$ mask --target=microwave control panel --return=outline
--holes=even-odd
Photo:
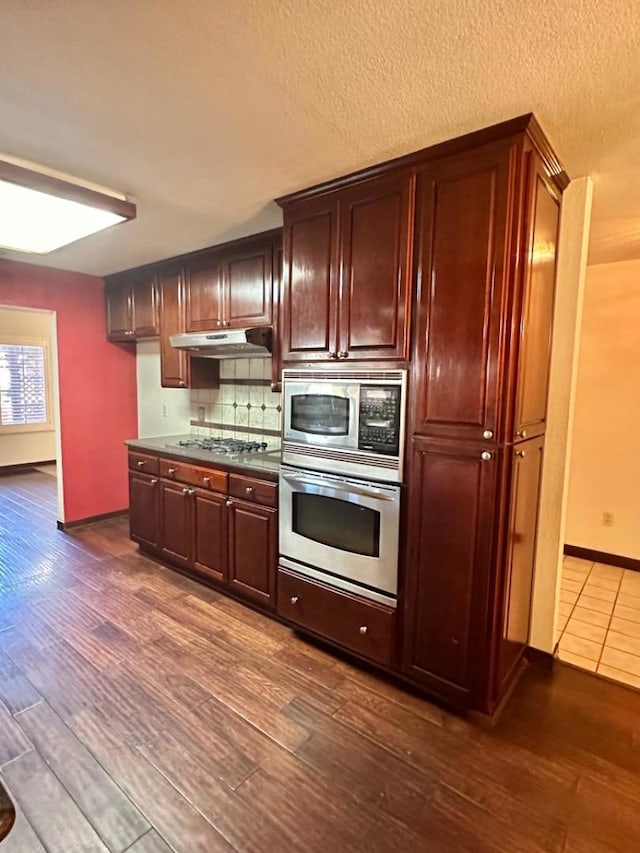
[[[401,390],[400,386],[368,385],[362,385],[360,389],[358,448],[387,455],[398,456],[400,443],[400,426]]]

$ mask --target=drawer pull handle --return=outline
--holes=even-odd
[[[368,627],[366,626],[362,626],[359,628],[359,632],[361,635],[365,635],[367,633],[368,629]]]
[[[156,485],[158,483],[158,479],[156,478],[152,478],[150,482],[152,486],[153,485]]]
[[[516,436],[521,438],[524,439],[526,438],[528,433],[526,429],[519,430],[521,431],[516,432]]]
[[[136,462],[138,468],[142,468],[146,465],[146,461],[140,460]]]
[[[254,488],[250,486],[249,486],[245,488],[245,491],[248,496],[252,496],[254,492]]]
[[[299,599],[299,597],[295,595],[290,598],[290,601],[292,605],[296,605],[298,603]]]
[[[203,477],[203,484],[207,485],[208,487],[209,483],[210,485],[211,479],[210,477]]]
[[[168,468],[167,473],[170,476],[175,475],[177,469],[175,468]]]

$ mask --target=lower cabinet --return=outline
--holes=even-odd
[[[403,668],[407,676],[451,700],[464,705],[477,704],[482,683],[489,587],[497,462],[496,451],[470,446],[460,447],[459,443],[414,438],[409,498],[409,535],[405,603]]]
[[[268,610],[275,610],[277,550],[277,485],[267,481],[227,473],[175,460],[131,452],[129,456],[130,514],[130,534],[132,539],[170,564],[201,578],[229,588],[236,594]]]
[[[228,558],[229,585],[237,594],[256,602],[267,608],[275,608],[277,545],[277,510],[252,504],[241,500],[232,499],[227,502],[228,510],[229,551]]]
[[[159,478],[146,474],[131,471],[129,479],[130,509],[129,519],[130,523],[130,536],[132,540],[147,548],[154,549],[158,547],[159,521]]]

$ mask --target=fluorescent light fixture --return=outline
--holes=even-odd
[[[93,188],[84,182],[77,182],[47,170],[37,171],[38,167],[28,167],[8,158],[0,161],[0,247],[19,252],[44,254],[136,216],[136,207],[121,195],[102,188]]]

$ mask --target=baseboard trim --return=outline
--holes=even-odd
[[[76,528],[128,515],[129,510],[127,509],[120,510],[79,519],[68,522],[57,521],[57,528],[62,531],[67,531]]]
[[[31,471],[41,465],[55,464],[56,460],[46,460],[35,462],[24,463],[13,465],[0,466],[0,476],[9,475],[16,473],[24,473],[31,470]]]
[[[557,661],[557,657],[552,653],[543,651],[539,649],[529,646],[526,650],[525,655],[528,662],[537,668],[547,671],[551,671],[555,668]]]
[[[627,569],[635,571],[640,571],[640,559],[633,558],[594,550],[577,546],[564,544],[564,553],[565,555],[613,566]]]

